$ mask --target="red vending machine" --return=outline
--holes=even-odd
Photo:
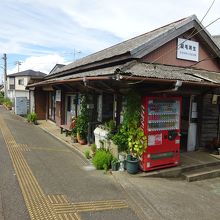
[[[146,171],[169,167],[178,165],[180,161],[180,129],[181,107],[182,101],[181,97],[144,97],[142,104],[142,124],[144,132],[147,137],[147,148],[142,157],[141,166],[142,170]]]

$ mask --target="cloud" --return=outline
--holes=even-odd
[[[22,53],[28,55],[32,55],[38,51],[32,50],[32,46],[44,46],[51,49],[50,51],[46,51],[41,48],[40,53],[51,53],[51,51],[67,50],[72,50],[75,48],[89,52],[101,49],[115,43],[119,40],[116,36],[112,36],[112,40],[108,38],[112,33],[101,30],[96,30],[92,28],[87,28],[83,27],[79,24],[63,10],[58,7],[58,4],[50,5],[41,1],[31,1],[14,1],[14,4],[10,3],[13,1],[7,1],[3,3],[0,9],[0,15],[1,13],[0,21],[1,23],[0,36],[4,36],[4,41],[0,41],[0,46],[1,50],[10,53]]]
[[[81,57],[113,45],[124,40],[149,31],[179,19],[195,14],[202,19],[212,2],[207,0],[187,0],[179,2],[175,0],[140,0],[136,1],[130,0],[71,0],[36,0],[1,0],[0,15],[0,21],[1,25],[0,32],[0,53],[17,54],[17,60],[20,60],[19,56],[34,58],[29,61],[27,67],[31,69],[31,60],[35,69],[40,67],[34,65],[35,58],[44,57],[49,63],[41,66],[43,71],[49,71],[47,65],[52,66],[54,63],[52,58],[50,59],[51,54],[56,54],[65,61],[63,51],[71,53],[75,50],[81,50]],[[212,8],[204,20],[204,26],[215,20],[219,16],[220,0],[216,0]],[[208,28],[211,34],[220,34],[219,27],[220,20]],[[21,67],[22,68],[26,67],[27,58],[25,59]],[[9,72],[17,70],[14,69]]]
[[[101,0],[61,0],[46,1],[44,0],[1,0],[0,16],[0,21],[1,25],[0,36],[5,38],[4,42],[0,41],[0,47],[2,51],[10,53],[21,53],[29,55],[39,52],[48,54],[55,50],[57,51],[77,48],[88,53],[94,52],[131,37],[151,30],[171,22],[196,13],[201,20],[211,3],[210,1],[204,0],[196,0],[194,1],[186,0],[177,5],[177,0],[171,0],[167,1],[161,0],[140,0],[136,1],[130,0]],[[220,1],[216,1],[210,12],[204,21],[207,24],[219,16]],[[208,29],[214,34],[219,34],[219,22]],[[32,50],[30,45],[47,46],[50,50]]]
[[[22,71],[30,69],[37,71],[40,71],[47,74],[50,72],[55,65],[56,64],[64,64],[65,62],[64,58],[56,54],[52,54],[50,55],[35,57],[37,56],[31,56],[22,61],[20,66],[19,67],[20,71]],[[18,67],[15,67],[7,72],[10,74],[18,72]]]

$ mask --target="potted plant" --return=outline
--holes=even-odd
[[[120,161],[116,158],[113,158],[111,162],[111,167],[112,171],[118,171],[120,165]]]
[[[140,126],[141,110],[141,96],[134,91],[132,90],[127,94],[126,98],[126,102],[124,108],[123,117],[123,121],[118,131],[113,137],[113,139],[114,143],[118,145],[119,151],[125,151],[129,153],[126,160],[125,159],[126,167],[127,171],[130,173],[134,173],[138,172],[139,168],[139,160],[145,150],[147,145],[146,138],[143,131]]]
[[[27,120],[29,123],[33,123],[33,124],[37,125],[37,114],[34,112],[30,113],[27,115]]]
[[[80,144],[86,144],[87,140],[86,142],[87,137],[88,127],[89,116],[87,107],[86,98],[87,97],[83,96],[81,102],[80,114],[77,118],[76,127],[77,135],[77,139]]]
[[[132,122],[129,127],[128,136],[128,143],[129,153],[130,153],[127,157],[126,164],[127,172],[133,174],[137,173],[139,169],[139,166],[140,158],[146,149],[147,145],[147,140],[145,135],[141,127],[139,127],[137,123],[133,122]]]
[[[76,126],[72,129],[71,134],[71,140],[74,142],[72,143],[77,143],[77,131]]]

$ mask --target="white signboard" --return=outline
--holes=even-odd
[[[61,90],[56,90],[56,101],[61,101]]]
[[[199,43],[194,41],[184,39],[180,38],[178,38],[177,56],[177,58],[186,60],[195,61],[199,61]]]

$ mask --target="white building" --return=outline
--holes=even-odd
[[[29,110],[30,98],[30,91],[26,89],[26,86],[29,84],[37,82],[42,80],[46,75],[47,74],[37,71],[29,70],[25,70],[27,71],[24,71],[8,75],[7,78],[7,96],[13,103],[13,105],[15,109],[15,113],[18,114],[19,114],[19,109],[17,108],[18,104],[21,100],[25,101],[25,104],[27,111]],[[25,106],[22,104],[21,103],[21,107]]]

